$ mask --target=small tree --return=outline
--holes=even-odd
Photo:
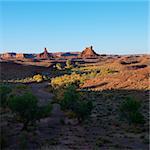
[[[7,106],[7,102],[9,93],[13,90],[8,86],[6,85],[0,85],[0,107],[6,108]]]
[[[141,103],[140,102],[136,100],[131,97],[127,97],[125,101],[121,104],[120,109],[121,114],[121,118],[127,120],[130,124],[132,123],[137,124],[144,123],[144,118],[140,111],[141,105]]]
[[[72,85],[68,86],[64,94],[64,96],[60,103],[61,106],[63,110],[65,110],[69,111],[74,112],[76,117],[78,118],[79,122],[80,122],[86,119],[91,113],[91,111],[93,107],[92,102],[84,101],[81,99],[81,95],[79,93],[76,89],[76,86]]]
[[[73,85],[69,85],[66,89],[65,93],[64,91],[64,96],[61,102],[60,103],[63,110],[69,110],[73,111],[75,108],[77,104],[77,100],[79,99],[79,95],[77,91],[76,92],[76,87]]]
[[[62,70],[62,67],[60,63],[58,63],[57,62],[56,67],[58,70]]]
[[[75,112],[77,117],[79,121],[80,122],[81,122],[87,118],[88,118],[91,113],[92,109],[93,109],[93,105],[91,101],[90,102],[84,101],[80,101],[75,109]]]
[[[22,122],[24,126],[23,125],[23,130],[27,130],[27,127],[31,124],[35,125],[36,120],[40,120],[38,119],[43,118],[49,115],[51,111],[51,105],[43,106],[42,108],[42,106],[40,107],[37,105],[38,101],[36,97],[30,93],[26,93],[20,96],[13,96],[9,99],[8,104],[9,107],[12,111],[18,118],[20,122]]]

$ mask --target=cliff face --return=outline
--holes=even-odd
[[[23,58],[21,59],[25,58],[25,55],[23,53],[18,53],[20,54],[16,54],[16,58]]]
[[[81,54],[81,57],[86,58],[95,58],[99,56],[93,49],[92,45],[91,47],[89,47],[85,48]]]
[[[0,56],[4,59],[15,58],[16,57],[16,53],[5,53]]]
[[[43,53],[38,54],[37,57],[39,59],[48,59],[53,57],[53,56],[50,52],[49,54],[46,48],[45,48]]]

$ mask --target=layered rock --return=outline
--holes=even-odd
[[[92,45],[91,47],[89,47],[85,48],[81,54],[81,57],[84,58],[95,58],[99,56],[93,49]]]
[[[16,54],[16,58],[21,58],[21,59],[25,58],[25,54],[21,53],[17,53],[19,54]]]
[[[34,58],[33,54],[29,54],[20,53],[16,54],[16,59],[21,59],[30,58]]]
[[[14,57],[16,57],[16,53],[5,53],[0,56],[4,59],[16,58]]]

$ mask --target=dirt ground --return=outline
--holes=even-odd
[[[1,113],[1,124],[6,132],[7,141],[8,141],[6,150],[19,150],[23,149],[30,150],[96,150],[149,150],[149,64],[150,56],[145,56],[131,57],[127,56],[116,59],[111,58],[94,64],[94,66],[102,68],[110,68],[119,72],[111,74],[105,74],[86,81],[82,86],[84,90],[83,93],[85,97],[92,101],[95,106],[89,119],[80,124],[74,119],[68,119],[65,114],[60,108],[59,104],[53,103],[53,108],[50,116],[37,122],[37,130],[33,132],[26,132],[24,133],[20,132],[23,125],[11,120],[12,116],[8,113]],[[126,96],[132,96],[142,102],[142,108],[141,110],[145,118],[145,123],[142,125],[133,126],[121,121],[119,117],[119,112],[118,107]],[[50,82],[46,81],[47,82],[26,84],[28,88],[38,99],[40,105],[44,105],[48,102],[53,101],[53,97],[54,95],[47,90]],[[2,68],[2,76],[8,76],[6,77],[14,76],[14,68],[16,68],[16,74],[20,73],[24,75],[24,72],[26,72],[25,76],[38,70],[43,71],[49,71],[49,68],[25,66],[12,63],[10,67],[6,62]],[[23,148],[25,144],[27,148]],[[93,64],[89,64],[90,67]]]

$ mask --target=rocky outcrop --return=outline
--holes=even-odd
[[[17,60],[18,58],[22,58],[21,59],[25,58],[25,54],[21,53],[19,53],[17,54],[16,55]]]
[[[1,58],[5,59],[9,59],[14,58],[16,57],[16,53],[5,53],[1,55]]]
[[[20,53],[16,54],[16,59],[21,59],[30,58],[34,58],[33,54],[29,54]]]
[[[53,57],[52,53],[48,53],[47,49],[45,48],[43,53],[38,54],[37,57],[39,59],[48,59]]]
[[[90,47],[85,48],[81,54],[81,57],[84,58],[97,58],[99,55],[94,51],[92,46]]]

